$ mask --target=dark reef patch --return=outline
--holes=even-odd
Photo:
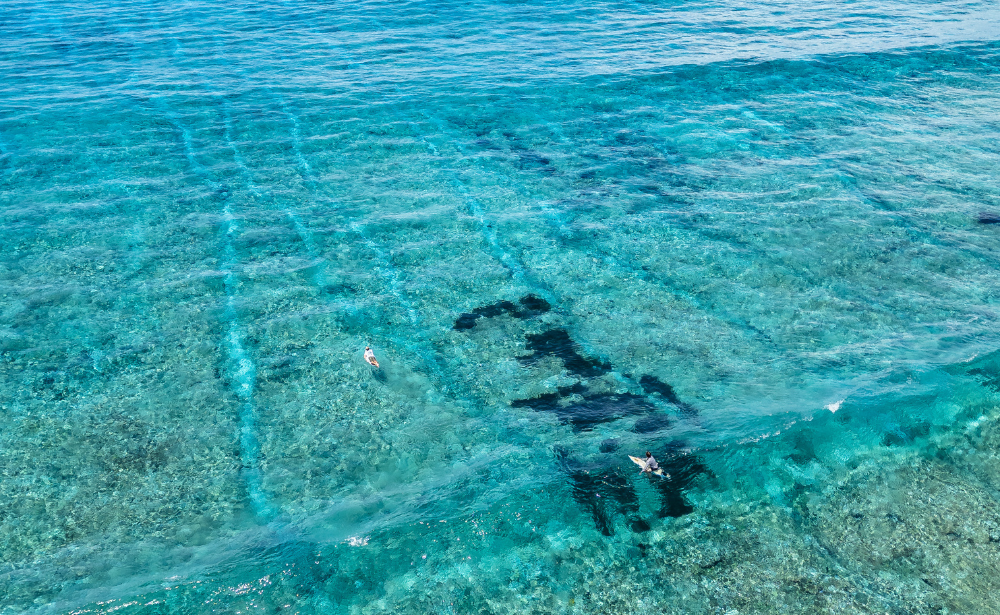
[[[482,138],[475,141],[475,145],[488,150],[500,150],[501,148],[494,143],[490,139]]]
[[[571,403],[565,406],[559,406],[554,410],[563,422],[572,424],[574,431],[590,431],[597,425],[614,421],[623,417],[650,413],[656,410],[644,397],[628,393],[621,394],[601,393],[590,395],[584,395],[582,401]]]
[[[495,303],[475,308],[472,313],[465,313],[461,314],[454,324],[453,329],[458,330],[466,330],[474,327],[478,318],[484,317],[489,318],[499,316],[505,313],[514,316],[517,312],[517,307],[511,302],[506,300],[502,300]]]
[[[542,394],[536,397],[511,401],[511,406],[516,408],[529,407],[536,411],[548,411],[555,412],[560,406],[559,401],[576,393],[582,394],[586,391],[586,387],[579,383],[566,387],[558,387],[556,393],[550,393]]]
[[[1000,392],[1000,374],[993,370],[981,368],[972,368],[974,369],[969,369],[967,373],[979,379],[982,384],[994,391]]]
[[[468,313],[462,313],[456,321],[453,327],[454,330],[465,330],[473,328],[479,315]]]
[[[549,303],[533,294],[528,294],[519,300],[520,307],[509,301],[503,300],[476,308],[470,313],[462,313],[458,318],[453,326],[453,330],[465,330],[472,329],[479,318],[491,318],[506,314],[514,318],[525,319],[534,317],[552,309]]]
[[[614,534],[614,516],[617,512],[633,518],[631,522],[633,527],[649,526],[638,518],[639,504],[633,485],[628,476],[616,469],[585,466],[567,457],[565,450],[556,450],[556,456],[561,462],[571,482],[573,497],[582,506],[591,512],[596,526],[603,535],[610,536]]]
[[[820,436],[815,430],[805,427],[801,427],[797,425],[789,435],[787,440],[794,446],[788,457],[798,465],[805,465],[817,458],[815,447],[815,443]]]
[[[569,456],[564,448],[556,449],[556,456],[570,480],[574,500],[590,513],[598,530],[606,536],[614,535],[614,521],[617,515],[624,516],[631,530],[637,533],[648,531],[652,528],[648,522],[640,518],[640,505],[635,489],[635,479],[651,481],[661,498],[660,517],[682,517],[695,509],[685,498],[685,491],[699,474],[711,474],[696,455],[682,450],[682,444],[674,442],[670,444],[656,456],[665,473],[664,477],[641,475],[625,470],[619,465],[609,466],[603,463],[586,463]]]
[[[625,417],[653,412],[657,409],[641,396],[627,393],[621,394],[604,393],[584,394],[586,387],[577,383],[571,387],[563,387],[556,393],[548,393],[532,398],[511,401],[511,406],[516,408],[529,407],[536,411],[554,412],[563,423],[572,425],[575,431],[590,431],[597,425],[613,421]],[[575,393],[582,395],[582,400],[566,402],[566,398]]]
[[[612,512],[607,509],[609,505],[606,500],[602,499],[599,492],[600,485],[597,477],[584,470],[571,470],[567,473],[573,485],[573,497],[581,506],[590,511],[596,527],[603,535],[608,536],[614,535]]]
[[[651,527],[648,522],[640,518],[635,518],[631,523],[631,529],[637,533],[641,533],[649,531]],[[643,552],[643,556],[645,555]]]
[[[612,369],[609,364],[593,359],[586,358],[577,351],[578,346],[570,337],[567,331],[562,328],[555,328],[536,334],[528,334],[526,347],[533,354],[518,358],[522,363],[531,364],[546,356],[555,356],[562,360],[567,370],[581,377],[594,377],[607,373]]]
[[[522,408],[527,407],[537,411],[546,411],[555,412],[559,406],[559,402],[562,398],[561,393],[546,393],[532,398],[513,400],[510,405],[515,408]]]
[[[666,476],[655,480],[655,485],[661,494],[662,504],[659,513],[661,517],[681,517],[695,510],[685,499],[684,492],[699,474],[711,474],[697,456],[680,449],[680,443],[671,443],[665,451],[659,455],[653,453]]]
[[[262,381],[269,382],[280,383],[297,374],[301,371],[301,361],[294,355],[281,355],[262,363],[262,367],[260,375]]]
[[[516,315],[517,311],[517,307],[511,301],[502,300],[492,304],[487,305],[476,309],[474,313],[484,317],[495,317],[503,314]]]
[[[664,400],[674,405],[682,415],[689,417],[697,416],[698,412],[695,408],[679,399],[673,389],[668,383],[662,382],[659,378],[649,375],[644,375],[639,380],[639,384],[646,393],[651,394],[660,394]]]
[[[551,309],[551,305],[544,299],[532,294],[528,294],[520,299],[519,302],[521,305],[520,318],[527,318],[539,315],[543,313],[547,312]]]
[[[341,284],[329,284],[325,285],[321,288],[322,292],[332,295],[351,294],[357,294],[357,288],[349,284],[339,283]]]
[[[590,431],[597,425],[629,416],[649,415],[637,421],[633,428],[636,433],[651,433],[669,428],[671,419],[662,414],[656,414],[657,408],[648,397],[656,394],[675,406],[686,417],[697,416],[697,410],[679,399],[670,385],[653,376],[640,377],[639,382],[647,396],[628,393],[588,393],[588,387],[581,383],[559,388],[557,393],[546,393],[533,398],[511,401],[512,407],[529,407],[537,411],[555,412],[563,422],[572,425],[575,431]],[[517,358],[524,364],[532,364],[544,357],[553,356],[561,359],[566,369],[578,377],[589,378],[609,373],[612,368],[610,364],[583,356],[578,350],[579,346],[564,328],[553,328],[538,334],[526,335],[526,347],[532,354]],[[583,399],[565,399],[573,395],[579,395]]]
[[[1000,224],[1000,213],[992,212],[980,212],[977,217],[977,222],[980,224]]]
[[[633,427],[633,432],[640,434],[652,433],[669,428],[672,423],[667,416],[662,414],[654,414],[649,416],[638,419]]]
[[[674,406],[680,415],[689,418],[697,415],[697,410],[679,399],[672,386],[651,375],[643,375],[636,381],[643,394],[608,392],[606,382],[598,386],[590,379],[599,379],[613,370],[612,365],[599,359],[585,356],[566,328],[554,327],[538,333],[525,335],[525,350],[531,353],[516,357],[522,365],[532,365],[548,357],[560,359],[564,369],[581,381],[529,398],[511,400],[511,407],[554,413],[562,423],[571,426],[574,432],[589,432],[599,426],[629,417],[637,417],[630,430],[637,434],[656,434],[671,428],[674,415],[663,413],[661,400]],[[640,508],[635,490],[635,479],[651,480],[661,499],[659,515],[663,517],[680,517],[693,511],[693,506],[686,501],[684,492],[698,474],[709,472],[697,457],[682,451],[682,443],[674,442],[656,445],[660,450],[656,455],[666,476],[637,477],[634,466],[624,467],[617,437],[600,441],[600,454],[595,458],[575,454],[569,457],[566,449],[556,449],[556,456],[570,481],[574,500],[591,515],[598,530],[605,536],[614,536],[616,519],[624,515],[624,522],[635,532],[648,532],[652,525],[638,516]],[[551,310],[550,304],[532,293],[521,298],[517,304],[504,300],[482,306],[459,316],[454,325],[455,330],[471,330],[479,319],[505,315],[521,319],[530,318]]]
[[[654,376],[645,375],[640,378],[639,383],[643,390],[650,394],[657,393],[663,396],[666,401],[676,404],[679,400],[676,395],[671,385],[663,382]]]
[[[882,443],[885,446],[900,446],[912,443],[915,439],[925,437],[930,434],[930,425],[924,421],[919,421],[913,424],[897,426],[887,431],[883,436]]]
[[[557,170],[552,166],[549,158],[533,152],[526,152],[518,154],[518,159],[516,165],[520,170],[533,170],[538,171],[546,175],[551,175]]]

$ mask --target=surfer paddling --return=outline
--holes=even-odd
[[[380,368],[378,361],[377,361],[371,348],[366,346],[364,354],[364,359],[371,365],[376,368]]]
[[[645,472],[656,473],[659,469],[658,464],[655,459],[648,450],[645,455],[646,459],[641,468],[639,472]]]
[[[649,451],[647,451],[645,459],[629,455],[629,458],[640,467],[640,473],[645,473],[654,474],[661,477],[665,477],[669,478],[658,465],[655,459]]]
[[[671,476],[664,473],[662,469],[660,469],[655,459],[649,451],[647,451],[645,459],[633,456],[629,456],[633,462],[640,466],[640,473],[647,473],[668,478]]]

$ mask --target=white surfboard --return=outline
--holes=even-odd
[[[629,455],[630,459],[634,462],[641,467],[646,465],[645,459]],[[658,468],[657,470],[653,471],[653,473],[659,476],[664,476],[663,470]]]

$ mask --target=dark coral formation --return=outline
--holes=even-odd
[[[551,308],[550,304],[544,299],[532,294],[528,294],[520,299],[519,302],[521,305],[521,318],[536,316],[549,311]]]
[[[566,330],[562,328],[553,328],[538,334],[528,334],[526,348],[534,353],[518,358],[522,363],[531,364],[547,356],[554,356],[562,360],[567,370],[580,377],[596,377],[611,371],[611,365],[598,360],[586,358],[577,351],[578,346],[571,338]]]
[[[563,387],[556,393],[543,394],[533,398],[515,400],[510,404],[514,407],[529,407],[534,410],[554,412],[562,422],[573,426],[574,431],[590,431],[597,425],[614,421],[624,417],[652,413],[657,409],[641,396],[627,393],[621,394],[604,393],[586,394],[586,388],[578,384],[571,387]],[[575,401],[568,398],[575,393],[580,394],[583,400]]]
[[[468,330],[473,328],[479,318],[490,318],[500,316],[505,314],[518,319],[525,319],[537,316],[550,310],[551,306],[547,301],[533,294],[528,294],[520,299],[517,306],[512,301],[503,300],[476,308],[470,313],[462,313],[454,324],[453,329],[458,330]]]
[[[529,407],[538,411],[543,410],[557,413],[564,422],[570,424],[578,431],[586,431],[601,423],[605,423],[629,416],[652,415],[638,420],[633,429],[637,433],[650,433],[668,428],[670,424],[669,418],[661,414],[655,414],[656,406],[642,396],[629,393],[617,394],[603,393],[587,394],[587,386],[577,383],[571,387],[560,387],[557,393],[548,393],[534,398],[512,401],[513,407]],[[612,368],[610,364],[581,355],[576,344],[564,328],[554,328],[541,333],[527,335],[526,348],[533,353],[519,358],[522,363],[531,364],[544,357],[554,356],[562,360],[567,370],[579,377],[595,377],[610,372]],[[663,382],[654,376],[644,375],[638,381],[647,395],[659,394],[668,402],[674,405],[686,417],[697,416],[697,410],[679,399],[669,384]],[[583,401],[563,399],[578,393]]]
[[[567,371],[583,381],[529,398],[513,400],[510,406],[555,414],[563,424],[570,425],[575,432],[588,432],[601,425],[629,417],[638,417],[631,429],[636,434],[653,434],[671,428],[671,418],[660,411],[652,400],[656,396],[676,407],[680,415],[689,418],[697,415],[697,410],[679,399],[672,386],[651,375],[642,375],[637,382],[645,394],[594,391],[586,381],[610,373],[613,365],[601,360],[585,356],[565,328],[555,327],[535,334],[527,334],[525,348],[531,353],[517,358],[522,364],[532,365],[550,356],[559,359]],[[622,515],[634,532],[646,532],[652,527],[639,516],[638,501],[633,484],[635,473],[621,469],[621,459],[606,456],[618,450],[618,440],[606,439],[600,445],[601,456],[585,462],[563,450],[555,452],[571,482],[573,497],[591,515],[598,530],[606,536],[613,535],[616,515]],[[682,451],[678,443],[669,443],[654,454],[665,472],[664,476],[651,477],[661,495],[660,517],[679,517],[694,511],[683,495],[694,478],[707,470],[698,457]],[[479,319],[506,315],[523,320],[549,311],[552,307],[543,299],[529,293],[516,304],[505,300],[483,306],[460,316],[453,327],[457,330],[471,330]]]
[[[599,467],[592,464],[585,465],[567,456],[565,451],[559,449],[556,453],[571,481],[573,497],[581,506],[590,512],[599,531],[606,536],[614,535],[614,515],[623,514],[632,519],[633,526],[638,520],[639,507],[637,497],[629,477],[616,468]]]
[[[453,328],[456,330],[466,330],[474,327],[478,318],[484,317],[489,318],[499,316],[505,313],[512,316],[516,315],[517,311],[516,305],[509,301],[502,300],[495,303],[475,308],[472,313],[464,313],[459,316]]]
[[[646,434],[664,430],[669,428],[671,424],[669,417],[663,414],[654,414],[638,419],[634,425],[632,431],[639,434]]]
[[[573,497],[584,509],[590,512],[596,527],[603,535],[610,536],[614,534],[615,518],[618,514],[624,517],[633,531],[638,532],[648,531],[651,525],[639,517],[639,506],[631,473],[622,470],[620,466],[601,463],[583,463],[567,454],[565,450],[557,450],[556,455],[571,482]],[[661,496],[660,517],[680,517],[694,510],[685,498],[684,493],[697,476],[710,473],[697,456],[682,450],[679,444],[673,443],[654,455],[659,461],[665,476],[649,476]]]
[[[654,483],[661,494],[662,506],[659,513],[661,517],[680,517],[689,513],[694,510],[684,497],[684,492],[699,474],[711,474],[697,456],[682,449],[679,443],[674,442],[667,445],[666,450],[654,455],[665,475]]]
[[[649,375],[644,375],[639,379],[639,383],[643,390],[649,394],[658,393],[668,402],[677,407],[681,414],[688,417],[692,417],[697,415],[697,410],[693,407],[678,398],[671,385],[663,382],[657,377]]]
[[[1000,351],[995,351],[977,358],[973,361],[953,371],[957,373],[963,371],[979,380],[981,384],[995,392],[1000,392]]]
[[[979,224],[996,224],[1000,223],[1000,213],[992,212],[980,212],[978,215],[977,220]]]

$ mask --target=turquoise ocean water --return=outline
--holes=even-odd
[[[0,614],[331,613],[997,613],[1000,608],[1000,227],[1000,74],[1000,10],[991,2],[481,2],[58,2],[9,0],[0,14]],[[669,477],[647,478],[626,457],[652,450]],[[382,369],[361,360],[371,345]]]

